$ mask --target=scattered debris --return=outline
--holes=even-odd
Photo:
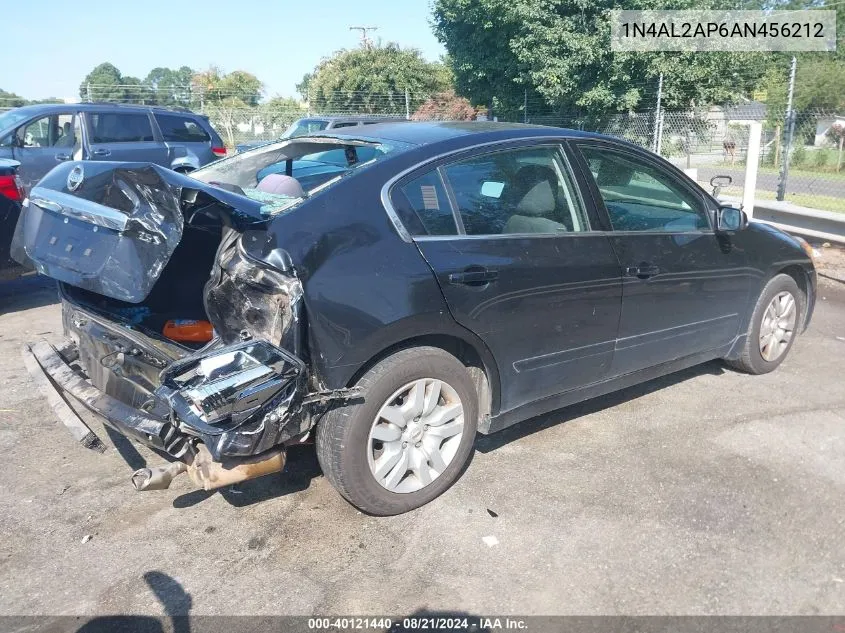
[[[93,537],[91,534],[86,534],[82,539],[82,544],[84,544],[90,541]]]
[[[822,245],[823,248],[829,248],[831,247],[831,243],[829,242],[824,242]]]
[[[488,508],[487,507],[487,512],[491,517],[496,518],[498,517],[498,513]]]
[[[65,492],[71,487],[69,484],[65,484],[59,491],[57,494],[60,496],[61,495]]]
[[[491,536],[486,536],[482,537],[482,541],[489,547],[493,547],[498,545],[499,543],[498,539],[494,536],[490,535]]]

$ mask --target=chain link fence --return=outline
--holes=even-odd
[[[214,94],[214,99],[195,90],[179,92],[180,101],[168,105],[205,114],[231,150],[241,143],[278,139],[295,120],[330,116],[373,115],[420,120],[457,120],[490,119],[565,127],[601,133],[622,138],[660,154],[681,168],[688,169],[704,186],[715,175],[731,175],[732,185],[723,189],[723,194],[742,196],[750,122],[757,121],[764,125],[756,197],[775,200],[782,181],[784,162],[788,160],[788,176],[783,184],[783,199],[805,207],[845,212],[845,113],[821,110],[793,112],[794,132],[788,144],[789,113],[759,103],[698,109],[685,112],[652,111],[595,117],[587,113],[552,112],[542,99],[525,97],[524,102],[509,108],[499,107],[495,100],[491,109],[472,107],[468,101],[452,94],[424,94],[405,92],[340,92],[321,95],[309,103],[292,99],[274,99],[261,103],[256,96]],[[165,96],[126,97],[117,102],[151,105],[173,101],[173,89]],[[257,105],[244,105],[249,100],[255,101]]]

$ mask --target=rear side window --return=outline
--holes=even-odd
[[[148,115],[139,113],[88,113],[87,117],[91,134],[92,142],[96,144],[111,143],[150,142],[154,140],[151,124]]]
[[[175,142],[206,142],[210,141],[210,136],[196,121],[189,118],[174,115],[156,114],[155,118],[161,131],[162,135],[164,141]]]
[[[407,217],[411,215],[416,216],[407,224],[412,233],[426,235],[454,235],[457,231],[452,209],[444,189],[439,173],[435,170],[427,173],[401,186],[398,191],[394,193],[393,199],[402,215]],[[420,226],[413,219],[419,219]]]
[[[531,147],[494,152],[444,166],[444,173],[451,187],[467,235],[536,234],[556,235],[590,230],[586,216],[567,168],[557,147]]]

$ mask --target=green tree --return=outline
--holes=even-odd
[[[158,67],[151,70],[142,82],[150,88],[156,104],[168,106],[189,106],[191,101],[191,83],[194,72],[189,66],[183,66],[178,69],[172,69],[164,67]]]
[[[435,0],[433,14],[434,31],[449,53],[458,91],[475,103],[488,104],[513,116],[522,109],[526,93],[532,110],[536,114],[560,113],[599,116],[610,113],[649,109],[655,104],[659,74],[664,73],[663,103],[669,108],[687,108],[697,105],[730,101],[751,93],[765,71],[767,55],[755,53],[623,53],[610,51],[609,11],[614,8],[635,9],[654,8],[652,0],[632,0],[623,6],[596,0]],[[711,8],[717,0],[681,0],[673,8]]]
[[[98,101],[125,101],[126,93],[123,83],[123,78],[117,67],[110,63],[106,62],[97,66],[85,77],[80,85],[79,94],[83,100]]]
[[[226,74],[219,67],[213,66],[206,70],[193,74],[194,99],[201,98],[203,106],[215,125],[222,129],[228,146],[233,147],[236,142],[235,136],[238,125],[242,123],[251,124],[258,112],[256,107],[261,97],[263,86],[259,79],[253,75],[244,71],[236,71]]]
[[[27,104],[28,102],[26,99],[17,94],[0,89],[0,109],[19,107]]]
[[[411,100],[410,107],[412,112],[431,95],[449,90],[451,86],[451,75],[441,62],[427,62],[417,49],[402,49],[397,43],[339,51],[330,57],[322,60],[310,75],[306,75],[296,88],[302,93],[304,89],[313,108],[326,112],[357,112],[379,114],[404,114],[406,109],[405,92],[407,88]]]
[[[268,125],[280,127],[286,127],[294,121],[302,116],[303,112],[299,101],[295,99],[277,96],[271,99],[261,106],[261,110],[263,121]]]

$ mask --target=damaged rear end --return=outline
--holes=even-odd
[[[302,343],[306,324],[302,314],[302,286],[291,263],[277,251],[271,261],[253,256],[268,244],[266,201],[194,180],[152,164],[68,163],[55,168],[32,192],[22,211],[13,242],[13,257],[60,281],[65,342],[57,347],[42,341],[25,347],[25,362],[58,416],[87,447],[103,446],[73,409],[78,402],[98,416],[105,424],[178,460],[169,466],[135,472],[133,483],[138,490],[166,488],[174,476],[186,471],[197,486],[208,490],[284,469],[285,446],[303,439],[329,401],[350,396],[344,393],[323,393],[307,371]],[[175,339],[164,334],[181,322],[210,323],[211,339]],[[298,202],[282,198],[272,201],[277,211]]]

